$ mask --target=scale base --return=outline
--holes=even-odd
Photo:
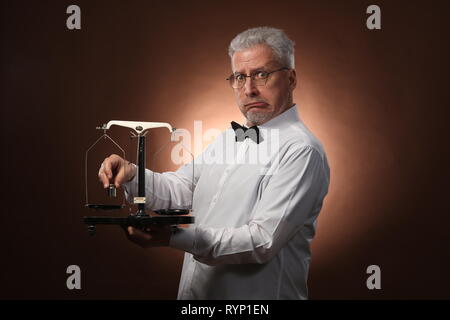
[[[127,217],[113,217],[91,216],[84,217],[83,220],[86,225],[88,225],[88,230],[89,234],[94,235],[96,232],[96,225],[118,225],[124,227],[131,226],[140,229],[144,229],[149,226],[153,225],[157,225],[161,226],[166,225],[193,224],[195,220],[195,216],[159,216],[137,215],[131,215]]]

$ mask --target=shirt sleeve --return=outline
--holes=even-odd
[[[251,263],[265,263],[278,253],[306,222],[315,220],[320,210],[323,199],[327,192],[329,182],[328,167],[321,155],[313,146],[302,146],[287,154],[281,159],[278,170],[272,175],[256,207],[252,218],[248,224],[235,228],[211,228],[199,226],[181,229],[173,235],[170,242],[171,246],[191,253],[196,260],[209,265]]]

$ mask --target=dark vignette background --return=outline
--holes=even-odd
[[[448,5],[445,1],[82,1],[2,1],[1,58],[2,184],[0,298],[173,299],[176,295],[183,253],[168,248],[143,250],[128,243],[119,229],[103,228],[96,237],[89,238],[80,218],[88,213],[84,208],[84,151],[99,136],[94,127],[112,119],[167,121],[178,127],[193,130],[194,120],[203,120],[203,131],[212,128],[225,129],[231,120],[242,120],[224,78],[230,73],[227,45],[238,32],[253,26],[270,25],[284,29],[295,42],[299,85],[294,94],[303,119],[322,141],[327,151],[332,171],[331,187],[319,219],[309,283],[311,299],[384,299],[449,298],[449,178],[448,91],[449,58]],[[366,6],[375,3],[382,8],[382,31],[370,31],[365,28]],[[66,30],[66,7],[71,4],[80,5],[82,12],[82,31]],[[66,267],[73,263],[82,268],[82,290],[69,291],[66,287]],[[382,290],[369,291],[366,287],[366,267],[372,264],[380,265],[382,272]],[[164,170],[177,168],[168,162]]]

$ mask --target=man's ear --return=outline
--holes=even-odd
[[[290,88],[292,91],[296,88],[297,82],[296,71],[293,69],[291,69],[289,74],[289,78]]]

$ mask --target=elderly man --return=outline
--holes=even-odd
[[[128,227],[128,238],[142,247],[168,246],[185,251],[184,261],[178,294],[178,299],[306,299],[308,270],[311,258],[310,243],[315,233],[316,221],[329,185],[329,169],[325,153],[320,143],[299,118],[293,99],[293,91],[296,86],[296,75],[294,63],[294,44],[281,30],[268,27],[260,27],[247,30],[237,35],[228,47],[233,72],[228,80],[234,92],[237,104],[247,121],[245,127],[233,122],[232,127],[221,134],[195,162],[194,179],[192,184],[192,163],[183,166],[175,172],[157,173],[146,170],[146,191],[150,196],[146,206],[150,209],[181,208],[191,207],[196,217],[195,225],[172,232],[169,228],[159,227],[143,231]],[[106,188],[111,181],[124,187],[127,197],[131,198],[137,191],[136,168],[116,155],[105,158],[98,176]],[[207,155],[209,159],[223,156],[224,151],[233,150],[232,161],[200,161]],[[249,161],[252,156],[261,152],[268,153],[267,161]]]

